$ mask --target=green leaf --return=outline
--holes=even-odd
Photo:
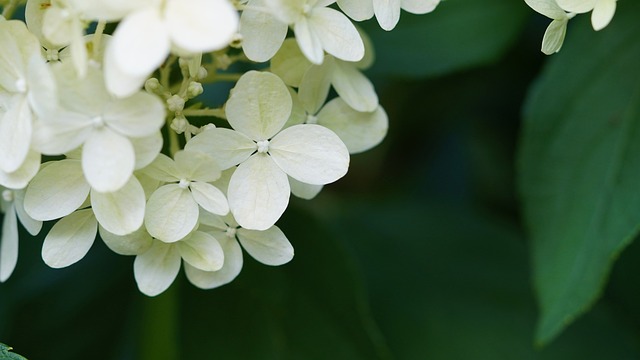
[[[2,343],[0,343],[0,360],[28,360],[22,356],[12,352],[12,348]]]
[[[638,232],[640,223],[640,92],[640,43],[636,40],[640,29],[639,15],[640,8],[637,2],[621,2],[612,24],[605,30],[597,33],[592,30],[587,15],[574,20],[563,50],[552,58],[535,87],[530,92],[525,112],[525,120],[519,157],[519,185],[524,205],[524,215],[532,240],[534,280],[541,312],[535,339],[542,344],[550,341],[578,316],[589,308],[599,296],[615,258]]]
[[[434,12],[423,15],[414,15],[403,11],[398,25],[390,32],[382,31],[375,20],[364,23],[363,27],[372,39],[375,45],[376,61],[371,71],[376,74],[406,77],[417,77],[436,76],[489,63],[498,59],[515,40],[531,12],[523,1],[503,0],[448,0],[440,3]]]

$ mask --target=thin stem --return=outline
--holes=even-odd
[[[175,56],[170,56],[168,60],[160,67],[160,83],[164,88],[169,89],[170,87],[170,77],[173,65],[177,59],[177,57]]]
[[[168,130],[169,136],[169,149],[171,157],[173,157],[177,152],[181,150],[179,142],[179,138],[177,132],[174,130],[169,126]]]
[[[102,37],[102,35],[105,29],[106,25],[106,21],[102,20],[99,20],[96,26],[96,29],[93,35],[92,39],[92,43],[93,51],[92,56],[93,60],[98,60],[98,54],[100,53],[100,49]]]
[[[142,305],[143,307],[142,316],[141,341],[139,359],[144,360],[155,360],[159,359],[168,360],[179,360],[179,355],[178,340],[179,336],[178,331],[178,321],[179,317],[178,310],[178,293],[177,284],[173,284],[167,291],[155,298],[144,298]]]
[[[220,108],[215,108],[213,109],[184,109],[182,113],[186,116],[212,116],[217,117],[222,119],[226,119],[226,115],[224,109]]]

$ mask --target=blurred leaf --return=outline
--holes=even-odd
[[[27,360],[26,358],[10,351],[14,350],[10,347],[2,343],[0,343],[0,360]]]
[[[541,78],[531,92],[527,104],[519,161],[519,183],[524,205],[525,218],[532,238],[534,277],[541,313],[536,336],[538,342],[547,343],[579,315],[590,307],[599,295],[615,258],[637,233],[640,225],[640,108],[640,44],[638,40],[640,7],[637,2],[622,2],[611,25],[606,30],[596,33],[590,28],[589,17],[583,16],[576,20],[561,52],[551,58]]]
[[[415,15],[402,11],[400,22],[390,33],[380,29],[375,19],[363,24],[363,27],[372,39],[375,45],[376,61],[371,71],[376,74],[406,77],[417,77],[436,76],[492,62],[501,56],[509,46],[513,44],[531,11],[523,1],[503,0],[447,0],[440,3],[434,12],[424,15]]]
[[[328,225],[334,229],[335,236],[352,245],[363,266],[370,291],[372,311],[395,356],[399,359],[461,360],[530,359],[564,360],[569,359],[632,359],[640,356],[635,344],[635,333],[604,304],[573,327],[555,343],[541,351],[535,349],[531,341],[536,317],[535,305],[529,284],[527,248],[522,236],[511,224],[473,208],[447,200],[438,202],[423,197],[406,199],[397,198],[390,201],[365,201],[341,199],[340,208],[331,209]]]
[[[292,262],[284,266],[273,268],[257,263],[245,253],[244,267],[239,277],[230,284],[212,291],[201,291],[189,285],[182,288],[182,311],[180,318],[183,325],[181,353],[185,359],[221,358],[222,359],[376,359],[388,357],[388,351],[369,313],[368,303],[358,276],[345,251],[314,219],[303,212],[291,209],[279,224],[294,246],[296,254]]]

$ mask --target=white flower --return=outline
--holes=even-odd
[[[46,113],[54,109],[53,95],[55,88],[54,82],[47,65],[41,57],[40,46],[37,39],[27,30],[25,24],[19,21],[1,21],[0,26],[0,47],[2,51],[0,58],[0,120],[0,169],[6,173],[13,173],[21,167],[29,154],[32,136],[34,113]]]
[[[545,32],[543,39],[541,51],[545,54],[550,55],[557,52],[561,49],[566,33],[567,23],[576,14],[567,14],[556,2],[556,0],[524,0],[528,5],[537,12],[550,18],[553,19]]]
[[[172,49],[180,54],[189,54],[212,51],[226,47],[238,30],[238,13],[228,0],[167,0],[165,1],[151,1],[145,6],[127,15],[120,23],[113,34],[113,38],[106,51],[105,60],[105,73],[107,88],[114,94],[121,97],[128,96],[139,90],[149,75],[160,66]]]
[[[91,212],[104,228],[115,234],[124,235],[135,231],[143,224],[146,200],[144,190],[135,176],[131,176],[125,184],[117,191],[106,193],[100,192],[92,188],[84,177],[80,160],[74,159],[66,159],[45,164],[40,172],[36,175],[27,188],[25,196],[25,209],[28,214],[35,219],[45,221],[63,218],[67,219],[73,212],[90,204],[92,208]],[[90,202],[86,202],[90,194]],[[74,226],[73,221],[69,225]]]
[[[178,274],[182,260],[184,260],[185,266],[189,266],[197,270],[210,272],[220,270],[225,262],[225,254],[218,240],[210,234],[200,231],[195,231],[185,238],[175,243],[167,243],[154,239],[148,250],[137,255],[134,264],[134,275],[140,291],[149,296],[155,296],[165,291],[172,283]]]
[[[399,21],[401,9],[414,14],[425,14],[433,11],[441,0],[346,0],[338,0],[337,2],[340,7],[348,16],[357,21],[365,20],[370,18],[375,14],[377,20],[379,24],[384,30],[389,31],[393,29]]]
[[[175,154],[175,162],[161,153],[157,158],[144,172],[151,177],[169,183],[156,189],[148,200],[145,218],[145,225],[148,231],[154,238],[168,243],[175,242],[182,239],[195,229],[198,223],[199,206],[211,213],[225,216],[229,211],[228,203],[222,191],[208,183],[220,178],[220,171],[214,159],[202,152],[194,151],[180,151]]]
[[[292,100],[286,85],[275,74],[250,71],[241,76],[225,107],[228,121],[235,130],[216,128],[204,131],[187,143],[186,149],[203,151],[214,157],[223,170],[239,164],[230,181],[228,195],[231,212],[242,227],[254,230],[265,230],[274,225],[288,205],[290,190],[287,175],[305,183],[320,185],[334,182],[346,174],[349,162],[348,149],[333,132],[321,126],[308,124],[296,125],[282,130],[291,112]]]
[[[591,21],[594,30],[598,31],[606,27],[612,19],[615,13],[617,0],[557,0],[557,4],[563,9],[569,12],[576,13],[584,13],[592,11]]]
[[[0,282],[4,282],[9,278],[13,271],[17,262],[18,254],[18,220],[33,237],[38,234],[42,227],[42,222],[32,219],[24,210],[23,204],[24,190],[17,190],[7,189],[0,186],[0,209],[4,214],[4,218],[0,235]]]
[[[211,289],[231,282],[241,271],[243,264],[242,250],[239,244],[256,260],[266,265],[277,266],[289,262],[294,256],[294,249],[283,232],[276,225],[264,231],[248,230],[239,226],[232,215],[222,217],[201,213],[200,220],[201,230],[214,236],[220,243],[223,249],[225,258],[223,267],[216,271],[204,271],[185,263],[185,273],[190,282],[196,286],[205,289]]]
[[[157,97],[141,91],[122,99],[115,98],[106,91],[101,72],[91,66],[85,78],[79,78],[68,64],[56,64],[54,68],[59,88],[59,109],[41,117],[38,122],[38,127],[34,135],[34,146],[44,154],[55,155],[66,153],[82,145],[82,167],[86,178],[91,187],[101,192],[111,192],[122,188],[130,178],[136,164],[135,150],[133,140],[156,135],[164,122],[165,110],[161,100]]]
[[[247,7],[242,16],[241,25],[241,32],[245,40],[242,48],[250,59],[257,61],[266,61],[274,55],[282,44],[286,33],[287,26],[291,25],[295,33],[295,37],[304,55],[314,64],[321,64],[324,57],[324,51],[346,61],[359,61],[364,55],[364,43],[355,27],[346,16],[338,11],[327,7],[336,1],[300,0],[253,0]]]

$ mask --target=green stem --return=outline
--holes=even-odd
[[[139,359],[144,360],[178,360],[179,358],[178,310],[179,305],[177,284],[175,283],[169,289],[162,294],[154,298],[146,298],[143,300],[141,338]]]
[[[12,16],[14,12],[19,1],[20,0],[12,0],[3,8],[2,15],[7,20],[11,19]]]
[[[203,116],[212,116],[217,117],[222,119],[226,119],[226,115],[224,109],[220,108],[216,108],[212,109],[184,109],[182,113],[186,116],[196,116],[194,117]]]

